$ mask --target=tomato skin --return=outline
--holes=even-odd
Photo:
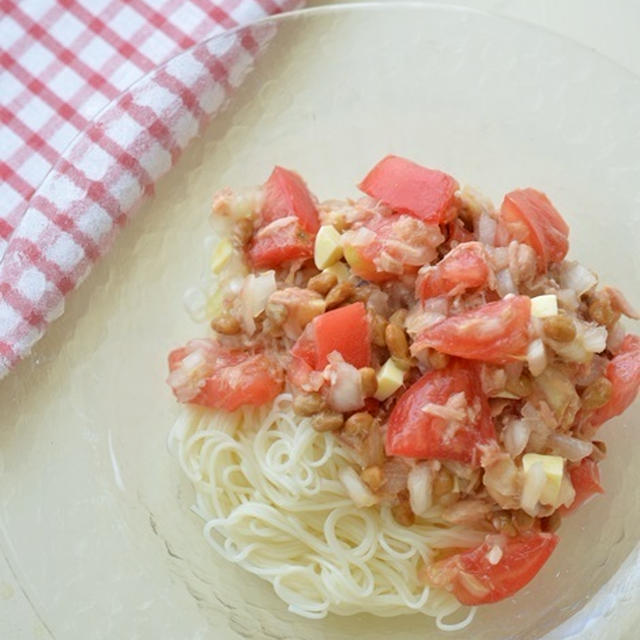
[[[314,200],[303,179],[297,173],[276,165],[264,186],[264,200],[261,210],[261,217],[263,226],[277,219],[296,215],[303,230],[315,235],[319,228],[318,214]]]
[[[478,466],[480,457],[478,446],[495,440],[496,435],[487,398],[482,391],[480,379],[476,366],[458,359],[444,369],[427,372],[401,395],[389,417],[385,445],[386,454],[423,459],[453,460]],[[420,410],[428,403],[445,404],[449,397],[460,392],[464,393],[468,405],[474,408],[477,413],[474,421],[466,420],[451,434],[446,420]]]
[[[594,412],[590,420],[592,426],[599,426],[610,419],[624,412],[633,402],[638,394],[640,386],[640,336],[628,334],[624,339],[619,353],[608,364],[605,375],[612,384],[612,395],[607,404]]]
[[[441,224],[451,221],[455,216],[455,193],[459,186],[456,180],[448,174],[421,166],[406,159],[389,154],[374,166],[358,186],[363,192],[387,205],[396,212],[409,214],[428,223]]]
[[[544,193],[531,188],[512,191],[506,195],[501,206],[500,215],[500,223],[505,226],[510,233],[516,240],[530,245],[538,255],[538,269],[541,273],[547,270],[549,263],[561,261],[566,255],[568,251],[568,241],[569,227]]]
[[[481,243],[476,242],[466,242],[457,246],[451,251],[438,263],[421,271],[416,282],[416,296],[423,300],[442,295],[457,295],[469,289],[481,287],[487,283],[489,276],[489,269]]]
[[[443,353],[463,358],[497,364],[504,364],[513,360],[521,359],[526,353],[529,342],[529,327],[531,312],[530,298],[526,296],[512,296],[445,319],[422,332],[411,348],[412,352],[418,352],[426,347],[431,347]]]
[[[186,402],[207,407],[233,411],[244,405],[261,406],[276,397],[283,390],[283,374],[280,368],[263,353],[250,354],[240,350],[230,350],[222,348],[213,341],[194,341],[185,347],[174,350],[169,355],[169,368],[172,373],[177,370],[186,356],[193,352],[191,345],[205,344],[205,348],[201,351],[207,359],[207,372],[200,381],[198,392]],[[174,393],[178,396],[179,390],[174,387]]]
[[[314,318],[294,345],[291,351],[292,356],[300,359],[307,363],[312,370],[322,370],[328,363],[328,355],[334,351],[338,351],[346,362],[357,368],[369,366],[371,358],[371,349],[370,328],[366,308],[362,302],[357,302],[324,313]]]
[[[255,269],[267,269],[276,268],[284,262],[296,259],[307,259],[313,257],[314,238],[306,231],[300,225],[295,219],[291,218],[290,223],[285,226],[268,226],[261,229],[255,234],[248,247],[247,255],[251,265]]]
[[[557,545],[559,538],[555,534],[529,531],[515,537],[507,538],[502,549],[503,555],[495,565],[490,562],[487,556],[494,544],[490,536],[480,545],[468,551],[462,552],[428,566],[424,570],[426,581],[435,586],[444,588],[453,593],[462,604],[471,606],[496,602],[513,595],[531,581],[546,562]]]
[[[561,515],[566,515],[576,510],[592,496],[598,493],[604,493],[604,490],[600,483],[600,478],[598,464],[589,458],[585,458],[579,464],[574,466],[569,469],[569,473],[576,495],[573,503],[568,507],[561,506],[559,510]]]

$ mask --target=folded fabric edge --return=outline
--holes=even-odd
[[[10,241],[0,265],[0,380],[4,377],[44,334],[48,325],[64,312],[66,295],[77,288],[89,274],[94,263],[108,251],[119,230],[153,191],[154,183],[171,169],[186,147],[227,104],[232,91],[241,84],[254,65],[255,59],[272,38],[276,28],[270,21],[220,35],[177,56],[138,83],[106,109],[71,146],[54,168],[35,195]],[[292,9],[302,3],[291,1]]]

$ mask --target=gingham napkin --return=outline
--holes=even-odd
[[[240,37],[232,33],[214,44],[193,46],[208,36],[276,12],[296,8],[304,3],[298,0],[9,0],[0,0],[0,109],[2,120],[0,135],[0,379],[43,334],[48,324],[63,312],[65,296],[85,278],[94,262],[104,253],[141,198],[152,190],[154,182],[172,166],[181,152],[244,77],[260,47],[272,36],[273,26],[254,27]],[[185,49],[163,69],[156,66]],[[115,98],[137,80],[134,90]]]

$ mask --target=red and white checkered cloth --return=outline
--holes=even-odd
[[[193,47],[206,37],[264,16],[303,5],[299,0],[0,0],[0,110],[2,126],[0,137],[0,379],[43,334],[48,324],[63,312],[65,296],[83,280],[141,198],[152,190],[154,182],[172,166],[179,154],[250,69],[253,58],[273,34],[273,26],[258,27]],[[162,68],[157,66],[188,48]],[[139,79],[133,90],[118,96]]]

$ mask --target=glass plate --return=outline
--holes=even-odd
[[[572,255],[598,271],[605,282],[617,283],[638,303],[640,263],[640,83],[633,76],[586,49],[532,26],[467,10],[401,3],[322,8],[275,18],[277,31],[228,107],[191,146],[94,271],[29,358],[0,385],[2,475],[0,479],[0,511],[3,550],[39,616],[56,639],[139,638],[369,638],[497,638],[589,637],[585,623],[609,640],[623,637],[638,620],[637,544],[640,527],[640,440],[630,428],[640,420],[640,404],[602,430],[611,454],[603,465],[603,482],[609,491],[563,523],[560,546],[539,576],[515,598],[480,610],[470,630],[448,635],[438,632],[430,619],[417,615],[388,619],[360,616],[310,621],[288,613],[268,584],[219,559],[201,536],[201,522],[189,510],[193,493],[166,447],[166,435],[179,409],[164,383],[167,350],[205,329],[193,325],[183,310],[182,295],[204,269],[210,198],[214,188],[262,183],[275,163],[297,169],[321,198],[356,195],[355,183],[385,153],[396,153],[448,172],[499,200],[508,189],[531,185],[546,191],[571,225]]]

